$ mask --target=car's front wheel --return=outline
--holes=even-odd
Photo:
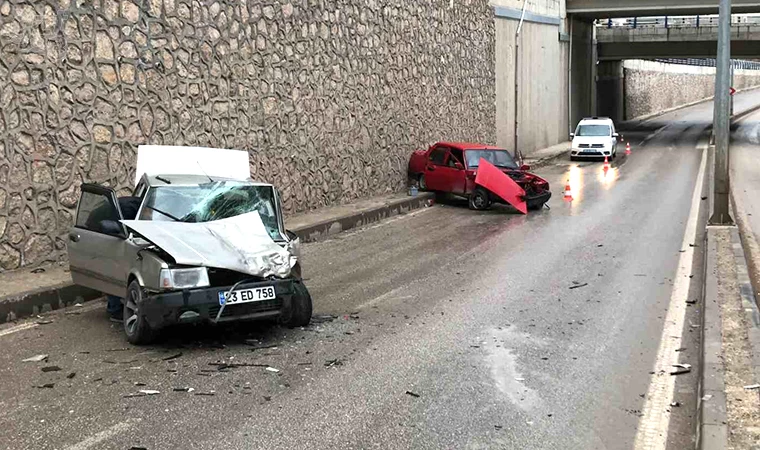
[[[283,312],[280,318],[280,323],[285,326],[291,328],[306,326],[310,323],[312,312],[312,299],[305,285],[300,280],[294,283],[295,292],[291,298],[290,307]]]
[[[426,191],[428,190],[426,182],[425,175],[424,174],[420,174],[418,180],[419,189],[422,191]]]
[[[151,328],[147,321],[140,311],[140,306],[143,301],[143,289],[137,281],[133,280],[129,285],[127,289],[127,296],[124,302],[123,319],[124,330],[128,341],[132,344],[139,345],[147,344],[153,341],[155,337],[155,332]]]
[[[489,195],[487,190],[479,186],[473,190],[473,191],[469,197],[469,205],[470,209],[477,210],[484,210],[490,208],[490,200]]]

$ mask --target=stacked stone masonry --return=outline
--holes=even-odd
[[[66,231],[71,227],[82,182],[104,183],[125,194],[133,186],[136,149],[139,144],[171,144],[246,149],[250,154],[252,177],[274,183],[282,192],[287,214],[404,188],[408,153],[441,139],[495,142],[494,37],[493,12],[487,0],[297,0],[286,1],[242,0],[0,0],[0,271],[65,259]]]
[[[715,82],[715,69],[707,67],[684,66],[645,61],[632,60],[624,62],[625,72],[625,119],[634,119],[711,98],[714,94]],[[734,74],[733,86],[739,90],[760,86],[760,72],[748,70],[736,70]]]

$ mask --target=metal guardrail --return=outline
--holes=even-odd
[[[654,61],[671,64],[686,65],[708,67],[716,67],[716,59],[704,59],[682,58],[670,58],[668,59],[654,59]],[[731,60],[734,69],[751,70],[760,70],[760,62],[756,61],[736,60]]]
[[[648,17],[638,17],[618,19],[608,19],[596,21],[597,26],[608,28],[687,28],[718,27],[718,15],[711,15],[703,16],[697,15],[695,16],[670,16]],[[732,15],[732,25],[755,24],[760,25],[760,15]]]

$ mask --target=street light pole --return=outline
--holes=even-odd
[[[709,223],[716,225],[732,225],[733,221],[729,213],[730,182],[729,177],[729,146],[730,110],[729,97],[731,71],[730,66],[730,40],[731,0],[720,0],[717,58],[717,65],[714,102],[714,122],[713,127],[715,135],[715,163],[714,186],[714,209]]]

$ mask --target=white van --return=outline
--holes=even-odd
[[[574,133],[570,135],[572,140],[571,153],[571,160],[592,157],[598,158],[606,156],[612,159],[616,157],[617,144],[619,136],[612,120],[608,118],[593,117],[582,119],[579,123]]]

